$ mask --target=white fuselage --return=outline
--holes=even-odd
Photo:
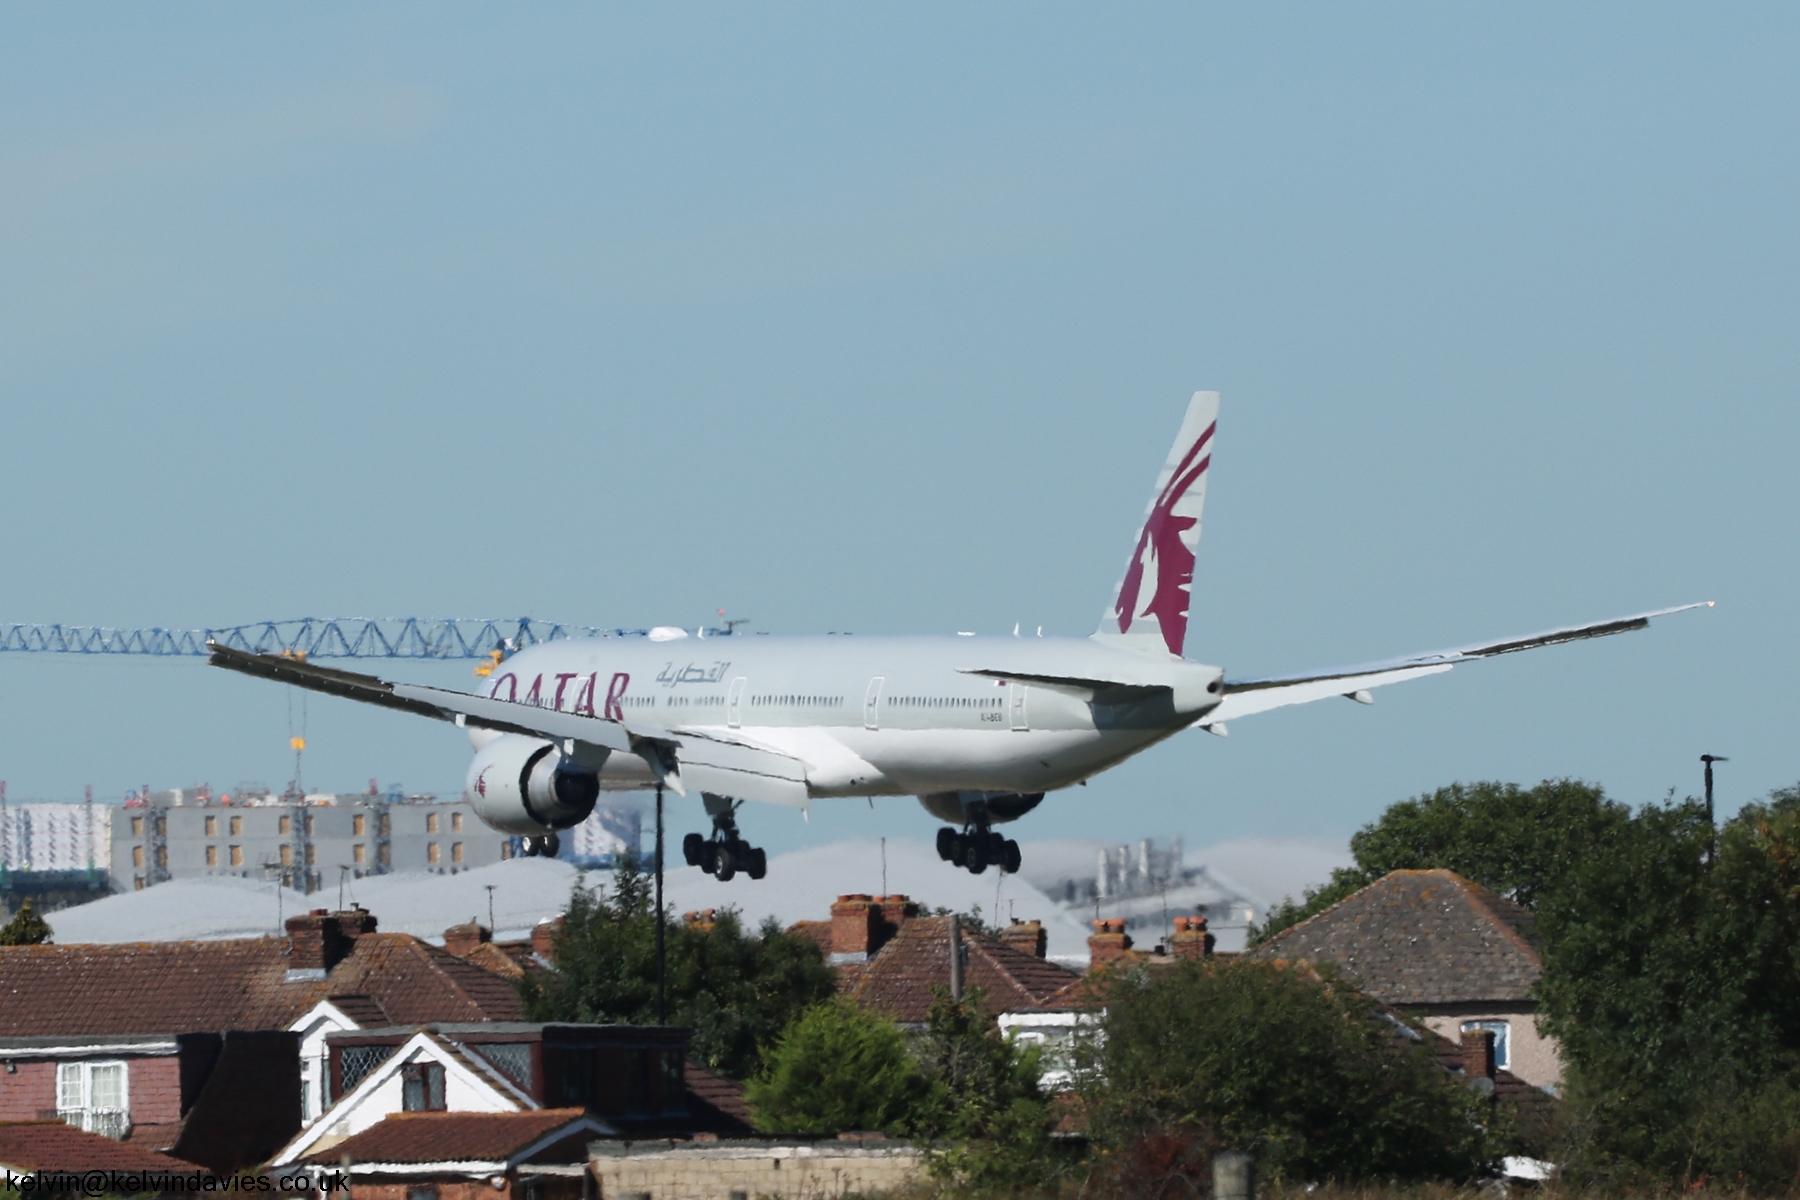
[[[744,636],[645,641],[610,638],[560,641],[528,647],[499,665],[485,684],[488,696],[674,731],[709,732],[787,754],[807,764],[807,791],[813,797],[923,794],[958,790],[1032,793],[1074,785],[1190,725],[1218,700],[1192,689],[1084,687],[997,679],[966,673],[975,670],[1107,681],[1215,671],[1169,656],[1164,660],[1082,638],[990,637],[845,637]],[[605,788],[641,788],[654,781],[647,764],[632,755],[614,755],[601,773]]]

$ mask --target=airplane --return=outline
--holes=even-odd
[[[1518,651],[1645,628],[1653,618],[1709,605],[1711,601],[1354,666],[1287,675],[1229,678],[1221,668],[1185,658],[1190,590],[1219,408],[1218,392],[1194,393],[1100,627],[1090,637],[1004,636],[775,636],[692,638],[680,628],[658,627],[645,639],[591,638],[533,644],[494,665],[481,695],[415,685],[209,644],[211,665],[453,723],[465,729],[475,750],[465,781],[474,810],[491,828],[525,838],[526,854],[556,855],[560,833],[586,820],[603,790],[699,791],[712,831],[684,837],[684,858],[719,879],[765,877],[767,855],[739,832],[736,813],[746,800],[800,808],[832,798],[912,795],[945,824],[936,834],[940,858],[971,872],[1020,870],[1019,844],[993,828],[1027,815],[1051,791],[1072,787],[1190,727],[1225,736],[1229,720],[1336,696],[1372,704],[1371,689],[1449,671],[1459,664]]]

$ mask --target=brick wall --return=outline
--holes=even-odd
[[[181,1118],[180,1058],[171,1055],[127,1059],[127,1093],[132,1125],[177,1123]]]
[[[53,1114],[56,1104],[56,1063],[49,1061],[15,1061],[11,1072],[0,1066],[0,1120],[35,1120],[47,1112]]]
[[[716,1200],[733,1192],[786,1200],[820,1200],[906,1188],[925,1180],[925,1168],[921,1152],[903,1142],[870,1149],[831,1142],[800,1146],[688,1143],[650,1150],[640,1143],[617,1154],[605,1153],[594,1156],[590,1168],[599,1179],[601,1196],[608,1198],[646,1192],[657,1200]]]
[[[434,1176],[388,1182],[364,1182],[357,1179],[353,1170],[350,1200],[408,1200],[409,1188],[428,1182],[435,1185],[437,1200],[520,1200],[525,1194],[525,1185],[515,1178],[502,1190],[494,1189],[487,1180],[463,1181]],[[544,1200],[579,1200],[584,1194],[583,1179],[576,1177],[545,1177],[540,1180],[537,1193]],[[334,1168],[327,1167],[325,1171],[328,1176]]]

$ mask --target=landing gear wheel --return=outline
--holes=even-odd
[[[534,836],[522,838],[522,853],[524,857],[535,857],[539,855],[539,850],[538,839]]]
[[[1018,873],[1022,863],[1022,854],[1017,842],[1011,839],[1006,839],[999,863],[1002,871],[1009,875]]]
[[[715,849],[715,866],[714,873],[720,882],[727,882],[734,877],[737,869],[736,857],[733,846],[729,844],[718,844]]]
[[[765,877],[767,868],[766,852],[761,848],[751,848],[746,856],[745,871],[752,880],[759,880]]]
[[[970,873],[978,875],[984,873],[990,861],[988,839],[978,835],[969,838],[965,864]]]
[[[700,867],[707,874],[715,874],[717,869],[717,860],[718,844],[710,841],[702,840],[695,865]]]
[[[545,857],[553,858],[558,857],[561,845],[559,834],[552,832],[540,838],[540,852]]]
[[[949,827],[941,827],[937,833],[936,838],[936,848],[941,860],[950,862],[954,862],[957,858],[957,832]]]
[[[691,832],[684,836],[682,846],[684,858],[688,866],[701,866],[705,852],[706,840],[702,835],[696,832]]]

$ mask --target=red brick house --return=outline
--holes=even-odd
[[[318,1104],[320,1092],[308,1094],[305,1017],[326,1001],[338,1006],[343,1022],[387,1026],[406,1022],[516,1020],[523,1014],[510,978],[406,934],[379,934],[373,915],[354,908],[340,914],[317,911],[288,920],[288,937],[195,942],[0,947],[0,1119],[46,1119],[63,1115],[80,1128],[226,1170],[267,1158],[299,1129],[305,1103]]]

